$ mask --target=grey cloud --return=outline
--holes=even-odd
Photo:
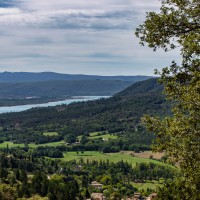
[[[50,38],[46,37],[42,37],[38,36],[40,37],[35,36],[34,38],[34,36],[30,38],[26,38],[22,41],[18,41],[17,43],[23,45],[39,45],[37,44],[42,45],[50,45],[54,44],[54,41]]]
[[[0,9],[0,25],[7,27],[12,26],[17,27],[15,26],[22,27],[32,27],[55,28],[74,29],[81,28],[102,30],[113,29],[117,29],[132,28],[130,23],[137,19],[137,13],[130,10],[109,11],[95,10],[63,10],[48,12],[34,12],[28,13],[18,9]]]
[[[88,57],[97,58],[102,58],[104,59],[107,58],[105,59],[110,58],[116,58],[114,59],[119,58],[125,58],[126,56],[119,55],[107,53],[92,53],[94,54],[89,54]]]
[[[118,74],[146,74],[153,70],[155,64],[160,65],[168,60],[173,60],[172,55],[165,55],[164,59],[162,53],[154,54],[146,47],[142,48],[138,45],[138,41],[134,37],[134,28],[143,22],[146,10],[157,10],[160,1],[154,0],[93,0],[95,1],[82,0],[9,0],[0,1],[0,38],[0,43],[3,48],[0,49],[0,71],[5,70],[7,66],[7,71],[54,71],[68,73],[99,74],[109,75]]]

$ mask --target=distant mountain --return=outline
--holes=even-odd
[[[14,83],[4,83],[0,82],[0,97],[1,99],[12,98],[21,98],[33,96],[36,97],[51,97],[74,96],[110,96],[124,89],[133,83],[129,81],[111,80],[71,80],[65,81],[61,80],[59,81],[54,81],[36,82]]]
[[[13,72],[15,73],[8,72],[0,73],[0,99],[13,98],[21,98],[30,96],[41,97],[50,97],[73,96],[110,96],[124,89],[133,83],[139,81],[147,79],[151,77],[145,76],[103,76],[81,75],[76,75],[62,74],[50,72],[33,73],[23,72]]]
[[[106,76],[86,75],[77,75],[63,74],[51,72],[29,73],[31,72],[2,72],[4,73],[0,73],[0,82],[7,82],[11,83],[22,82],[37,82],[46,81],[65,80],[109,80],[109,81],[113,80],[128,81],[135,82],[145,80],[151,77],[149,76]]]

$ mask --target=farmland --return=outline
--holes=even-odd
[[[93,160],[98,161],[103,160],[101,161],[105,161],[109,160],[109,162],[113,162],[116,163],[122,160],[131,164],[135,167],[136,163],[148,163],[152,162],[152,163],[164,166],[166,164],[159,161],[150,159],[137,157],[123,153],[124,152],[115,153],[111,153],[107,154],[96,151],[87,151],[83,152],[65,152],[64,154],[64,158],[61,159],[65,161],[78,160],[82,159],[86,162],[87,160],[91,161]]]

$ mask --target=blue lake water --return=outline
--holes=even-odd
[[[84,96],[82,97],[75,97],[72,99],[67,99],[62,101],[52,102],[40,104],[23,105],[16,106],[4,107],[0,107],[0,114],[4,113],[15,112],[19,112],[27,110],[32,108],[41,107],[46,107],[60,105],[65,104],[67,105],[74,102],[80,102],[92,100],[95,100],[103,98],[108,98],[108,96]]]

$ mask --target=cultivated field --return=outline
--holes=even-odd
[[[122,154],[129,155],[134,155],[136,157],[144,158],[148,158],[152,157],[156,159],[161,159],[164,155],[164,153],[159,153],[150,151],[146,151],[138,153],[136,153],[132,151],[121,151]]]

